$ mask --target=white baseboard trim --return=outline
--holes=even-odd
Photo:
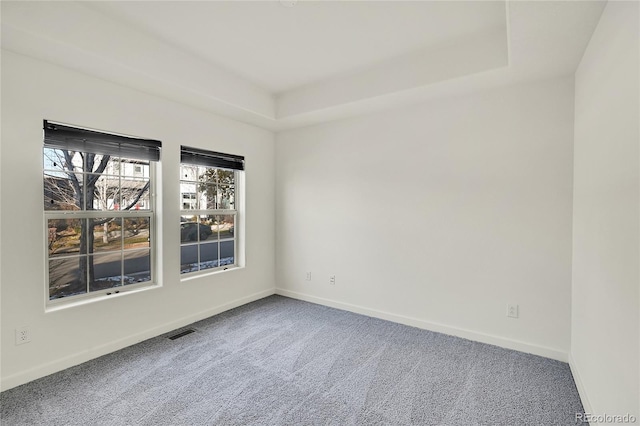
[[[27,383],[31,381],[77,365],[135,344],[185,326],[237,307],[274,294],[274,289],[268,289],[229,302],[161,325],[149,330],[120,339],[59,359],[42,364],[24,371],[19,372],[3,378],[0,384],[0,389],[3,391]]]
[[[573,357],[571,351],[568,355],[569,359],[569,365],[583,406],[585,413],[595,413],[588,397],[588,395],[578,368]],[[595,426],[599,423],[591,422],[590,423],[591,426]]]
[[[446,325],[420,319],[378,310],[301,293],[281,288],[276,288],[276,294],[348,311],[394,322],[432,331],[480,342],[518,351],[532,354],[564,362],[568,362],[568,354],[560,350],[511,339]]]

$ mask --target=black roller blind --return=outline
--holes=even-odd
[[[160,157],[161,141],[137,138],[94,131],[51,122],[44,120],[44,145],[49,148],[70,150],[137,159],[153,161],[159,161]]]
[[[206,166],[220,168],[236,170],[244,170],[244,157],[242,156],[221,153],[183,146],[181,146],[181,163]]]

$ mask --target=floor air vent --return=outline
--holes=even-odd
[[[186,329],[188,330],[184,330],[178,333],[168,337],[168,339],[173,340],[175,340],[182,337],[195,332],[195,330],[193,329]]]

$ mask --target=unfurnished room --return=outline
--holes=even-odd
[[[0,2],[1,37],[0,258],[0,421],[1,425],[399,425],[470,426],[640,424],[640,3],[633,1],[152,1],[4,1]]]

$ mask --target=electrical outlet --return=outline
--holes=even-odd
[[[306,275],[306,281],[311,281],[311,272],[307,272]]]
[[[507,307],[507,317],[516,318],[520,317],[519,316],[519,306],[516,304],[508,304]]]
[[[17,328],[15,331],[15,339],[16,345],[27,343],[31,341],[30,335],[30,331],[28,326],[22,326],[24,327]]]
[[[331,285],[335,285],[336,283],[336,279],[335,275],[331,275],[333,276],[330,276],[329,284]]]

